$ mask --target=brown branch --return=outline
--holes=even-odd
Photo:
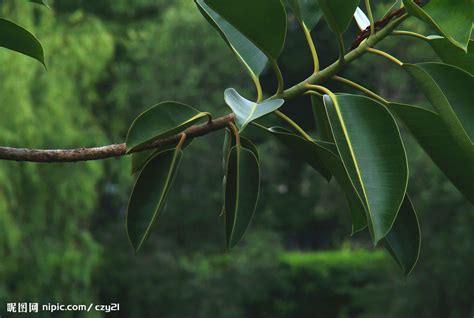
[[[69,149],[56,149],[52,150],[44,149],[34,149],[20,148],[0,147],[0,160],[21,161],[44,163],[65,162],[74,162],[104,159],[123,156],[127,155],[126,150],[126,143],[114,144],[100,147]],[[191,127],[184,131],[189,138],[199,137],[224,128],[235,119],[235,115],[231,113],[201,125],[196,125]],[[135,149],[133,152],[138,152],[153,149],[172,144],[178,144],[181,135],[176,135],[171,137],[155,141],[155,142],[146,146]]]
[[[404,7],[393,11],[389,13],[382,19],[378,21],[374,22],[374,27],[376,32],[382,29],[391,21],[401,16],[406,13],[406,9]],[[354,41],[351,46],[351,50],[352,50],[358,47],[363,41],[364,40],[370,36],[370,26],[368,27],[362,31]],[[420,0],[416,0],[414,1],[417,5],[422,6],[422,1]]]

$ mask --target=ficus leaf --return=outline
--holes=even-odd
[[[346,31],[355,12],[360,0],[318,0],[319,5],[329,26],[334,33],[340,35]]]
[[[234,113],[236,117],[236,123],[240,131],[243,131],[247,125],[251,122],[268,114],[278,109],[284,104],[284,100],[280,99],[267,100],[260,103],[255,102],[248,100],[243,97],[233,88],[230,88],[225,90],[224,96],[226,104],[231,108]]]
[[[405,275],[409,275],[414,268],[419,258],[421,243],[421,232],[416,212],[408,195],[406,195],[402,205],[392,228],[385,238],[384,241],[384,246],[399,265]]]
[[[205,3],[257,46],[269,57],[276,60],[282,52],[286,35],[287,23],[286,12],[281,0],[204,0]]]
[[[240,145],[236,145],[230,149],[226,171],[225,196],[225,220],[227,249],[230,250],[240,241],[248,227],[254,215],[257,204],[259,194],[260,180],[259,163],[256,154],[252,153],[252,149],[247,149]]]
[[[474,176],[474,148],[471,143],[464,139],[452,134],[446,125],[436,113],[430,110],[423,108],[409,105],[394,103],[390,103],[387,107],[399,117],[425,151],[449,179],[453,184],[470,202],[474,204],[474,188],[473,184]]]
[[[474,76],[456,67],[447,64],[437,63],[421,63],[419,64],[404,64],[403,68],[411,75],[447,126],[453,135],[461,139],[469,140],[472,144],[474,140],[474,107],[471,106],[474,99]]]
[[[408,168],[406,155],[399,130],[393,117],[385,107],[372,99],[355,95],[343,94],[339,95],[324,95],[324,101],[334,139],[336,143],[339,154],[351,180],[358,194],[362,199],[367,212],[369,229],[375,244],[385,237],[394,223],[396,215],[404,198],[408,180]]]
[[[160,152],[171,149],[173,149],[177,146],[173,144],[166,146],[155,149],[137,152],[131,154],[131,160],[132,164],[131,173],[132,175],[142,170],[146,163],[150,159]],[[187,147],[192,143],[194,139],[186,139],[182,146],[183,151]]]
[[[428,36],[429,43],[436,53],[444,63],[456,66],[463,69],[471,74],[474,74],[474,40],[470,40],[467,48],[467,52],[456,46],[446,39],[442,37],[438,36]]]
[[[228,22],[213,10],[202,0],[195,0],[196,3],[201,12],[215,29],[219,32],[238,59],[246,68],[253,78],[258,78],[264,70],[268,60],[266,56],[253,42],[248,39],[240,32]]]
[[[299,21],[303,23],[310,32],[317,24],[320,20],[322,16],[322,12],[319,7],[317,0],[290,0],[289,2],[295,15]]]
[[[474,13],[472,0],[457,0],[454,5],[452,0],[431,0],[421,7],[416,4],[413,0],[402,0],[409,14],[413,15],[432,26],[434,28],[442,35],[452,43],[467,52],[467,47],[470,39],[474,17]]]
[[[332,175],[331,173],[324,164],[319,155],[320,150],[318,145],[314,142],[308,141],[296,135],[292,134],[288,131],[279,127],[270,127],[270,132],[274,133],[282,143],[292,150],[300,159],[308,164],[315,170],[321,174],[328,182],[331,180]]]
[[[268,130],[284,144],[296,153],[301,159],[305,161],[318,171],[325,174],[329,177],[333,175],[339,185],[344,192],[351,212],[352,222],[352,234],[360,231],[367,227],[367,220],[365,210],[361,200],[351,182],[342,162],[338,156],[335,144],[327,142],[315,140],[312,142],[305,140],[285,129],[280,127],[273,127]]]
[[[131,243],[135,250],[138,252],[150,234],[160,214],[164,208],[168,194],[177,173],[182,156],[182,150],[178,148],[166,150],[158,153],[155,157],[148,161],[138,177],[132,191],[127,210],[127,232]]]
[[[29,0],[29,2],[30,2],[42,5],[48,8],[49,8],[49,5],[47,0]]]
[[[40,62],[45,66],[44,50],[40,42],[34,35],[24,28],[11,21],[1,18],[0,19],[0,46],[14,51],[25,55],[35,59]]]
[[[311,96],[313,114],[316,125],[316,134],[318,138],[323,141],[326,141],[334,143],[334,141],[331,130],[329,122],[323,101],[323,98],[318,96]]]
[[[149,144],[156,140],[172,136],[181,132],[200,121],[204,117],[210,116],[209,113],[199,111],[190,106],[175,102],[164,102],[152,107],[141,114],[134,120],[129,130],[126,138],[127,152],[144,145]]]

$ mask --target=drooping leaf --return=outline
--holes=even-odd
[[[421,63],[419,64],[404,64],[403,66],[417,83],[428,99],[454,136],[467,139],[472,143],[474,140],[474,107],[471,106],[474,99],[474,76],[456,67],[447,64],[437,63]]]
[[[409,275],[414,268],[419,258],[421,243],[421,233],[417,216],[411,201],[408,195],[406,196],[392,228],[385,238],[384,241],[384,246],[399,265],[405,275]]]
[[[225,197],[225,220],[227,249],[230,250],[240,241],[252,220],[257,204],[259,193],[260,182],[259,163],[256,155],[249,149],[236,145],[230,150],[226,172]]]
[[[295,15],[301,23],[302,21],[309,31],[310,31],[315,27],[320,20],[322,16],[322,12],[319,7],[317,0],[289,0],[290,4]]]
[[[261,103],[257,103],[246,99],[239,94],[234,88],[230,88],[225,90],[224,96],[226,104],[231,108],[234,113],[236,117],[236,123],[240,131],[243,131],[249,123],[274,111],[281,107],[284,103],[284,100],[280,99],[267,100]]]
[[[269,57],[276,60],[282,52],[286,35],[287,23],[286,12],[281,0],[204,0],[207,5],[250,40],[258,47]]]
[[[166,200],[173,182],[177,173],[182,156],[182,149],[175,148],[160,152],[152,159],[148,161],[138,177],[132,191],[127,210],[127,232],[131,243],[135,250],[138,252],[150,234],[160,214],[164,208]]]
[[[342,162],[339,157],[335,144],[327,142],[315,140],[312,142],[307,141],[285,129],[280,127],[271,127],[268,131],[278,138],[280,141],[299,155],[301,159],[306,161],[314,168],[321,173],[329,173],[328,176],[333,175],[339,185],[345,194],[351,212],[352,222],[352,234],[360,231],[367,227],[367,219],[363,204],[354,187],[351,182]],[[320,171],[322,167],[324,170]]]
[[[41,44],[37,38],[31,33],[27,30],[13,22],[2,18],[0,18],[0,46],[28,56],[35,59],[45,65],[44,52],[43,48]]]
[[[455,45],[466,51],[470,39],[474,17],[474,12],[472,0],[457,0],[454,4],[452,0],[431,0],[421,7],[416,4],[413,0],[403,0],[404,5],[409,13],[435,28],[438,32]]]
[[[228,22],[213,10],[202,0],[195,0],[196,3],[201,12],[215,29],[219,32],[239,60],[247,69],[253,78],[258,78],[264,70],[268,60],[266,56],[253,42],[248,39]]]
[[[332,132],[342,161],[357,192],[362,199],[368,214],[369,229],[375,244],[385,237],[392,226],[405,195],[408,179],[408,167],[405,151],[398,128],[392,116],[384,106],[369,98],[355,95],[341,94],[342,95],[323,96]]]
[[[166,150],[173,149],[177,146],[172,144],[166,146],[155,149],[143,151],[131,154],[131,158],[132,164],[131,173],[132,175],[142,170],[142,169],[145,165],[149,159],[150,159],[160,152],[162,152]],[[182,146],[183,151],[186,147],[187,147],[192,143],[194,139],[186,139]]]
[[[284,129],[278,127],[274,127],[269,130],[276,135],[281,142],[293,151],[300,159],[308,164],[315,170],[321,174],[328,182],[331,180],[332,174],[324,164],[320,157],[319,152],[320,152],[319,147],[316,143],[308,141],[296,135],[292,134],[288,131]]]
[[[429,43],[434,50],[444,63],[456,66],[463,69],[469,73],[474,74],[474,40],[470,40],[469,44],[467,48],[467,52],[458,47],[454,45],[446,39],[442,37],[438,36],[429,36]]]
[[[332,31],[339,35],[346,31],[360,1],[361,0],[318,0],[319,5],[321,9],[328,24]]]
[[[313,115],[315,120],[316,126],[316,134],[318,138],[323,141],[326,141],[334,143],[334,141],[331,130],[328,118],[325,109],[322,96],[321,97],[317,96],[311,96],[312,103]]]
[[[370,25],[371,24],[369,19],[365,13],[358,7],[357,7],[355,12],[354,15],[354,16],[356,23],[361,31],[363,31],[367,29]]]
[[[394,103],[390,103],[388,107],[393,112],[400,118],[416,139],[421,146],[431,158],[450,180],[453,184],[470,202],[474,204],[474,148],[470,142],[467,142],[465,138],[458,138],[450,132],[446,125],[437,114],[432,111],[419,107],[408,105]]]
[[[126,138],[127,152],[144,145],[149,144],[156,140],[172,136],[181,132],[195,124],[204,117],[209,116],[209,113],[199,111],[188,105],[169,101],[171,102],[164,102],[152,107],[141,114],[134,120],[129,130]]]

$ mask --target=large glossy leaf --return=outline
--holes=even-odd
[[[155,156],[157,154],[166,150],[173,149],[177,146],[172,144],[167,146],[166,146],[155,149],[143,151],[131,154],[131,158],[132,166],[131,171],[132,175],[142,170],[148,160]],[[186,147],[187,147],[192,143],[194,139],[186,139],[186,140],[182,146],[183,151]]]
[[[474,18],[474,12],[472,0],[456,0],[454,4],[452,0],[431,0],[422,7],[418,6],[413,0],[403,0],[404,5],[409,13],[417,17],[430,25],[451,42],[465,51],[467,51],[467,46],[471,35],[472,25]]]
[[[399,265],[406,276],[411,273],[417,262],[419,257],[421,244],[421,234],[418,219],[415,210],[409,197],[406,195],[395,222],[392,228],[385,238],[384,243],[385,247]]]
[[[252,77],[256,78],[260,76],[264,69],[268,61],[268,59],[262,51],[258,47],[212,9],[202,0],[196,0],[197,6],[210,23],[221,35],[240,61],[247,69]]]
[[[209,113],[199,111],[190,106],[175,102],[163,102],[145,111],[136,118],[129,129],[126,140],[127,148],[127,152],[144,145],[151,143],[156,140],[172,136],[181,132],[187,128],[195,124],[204,117],[209,116]]]
[[[37,38],[27,30],[11,21],[1,18],[0,19],[0,46],[17,52],[26,55],[35,59],[45,65],[44,53],[43,48],[41,44]]]
[[[292,8],[294,13],[298,20],[304,24],[310,32],[317,24],[320,20],[322,16],[322,12],[319,7],[317,0],[290,0],[289,2]]]
[[[337,153],[337,149],[335,144],[327,142],[315,140],[312,142],[305,140],[285,129],[280,127],[273,127],[268,130],[284,144],[296,153],[301,159],[305,161],[327,178],[333,175],[339,185],[344,192],[351,212],[352,222],[352,234],[362,230],[367,227],[367,220],[365,211],[362,202],[349,178],[344,166]]]
[[[236,123],[240,131],[243,131],[249,123],[274,111],[281,107],[284,103],[284,100],[280,99],[267,100],[261,103],[257,103],[246,99],[239,94],[234,88],[230,88],[225,90],[224,96],[226,104],[231,108],[234,113],[236,117]]]
[[[152,159],[147,163],[139,175],[132,191],[127,210],[127,232],[131,243],[135,250],[138,252],[150,234],[160,214],[164,208],[167,197],[171,186],[175,178],[182,156],[182,150],[177,148],[160,152]]]
[[[204,0],[207,5],[227,21],[250,40],[268,56],[273,59],[277,59],[282,51],[285,41],[287,25],[286,12],[284,7],[280,0]]]
[[[468,47],[466,52],[460,48],[454,45],[446,39],[442,37],[438,36],[429,36],[429,43],[437,54],[441,59],[445,63],[459,67],[472,74],[474,74],[474,40],[470,40]]]
[[[254,215],[257,204],[259,193],[260,180],[259,163],[256,155],[249,149],[237,145],[232,147],[229,153],[226,172],[225,191],[225,220],[227,249],[230,250],[240,241],[248,227]]]
[[[470,202],[474,204],[474,146],[464,138],[458,138],[450,132],[446,125],[437,114],[430,110],[418,107],[403,104],[391,103],[388,108],[397,115],[411,132],[421,146],[437,165],[457,188]]]
[[[345,32],[349,25],[358,5],[361,0],[318,0],[319,5],[328,24],[332,31],[339,35]]]
[[[404,64],[403,66],[415,80],[442,119],[447,125],[452,134],[457,137],[469,139],[471,143],[474,141],[474,108],[472,104],[474,97],[474,76],[456,67],[447,64],[437,63],[422,63],[420,64]]]
[[[331,130],[329,122],[323,101],[323,98],[318,96],[312,96],[311,99],[312,103],[313,115],[315,120],[316,126],[316,134],[318,138],[323,141],[326,141],[334,143],[334,141]]]
[[[320,157],[319,152],[320,152],[319,147],[316,143],[308,141],[296,135],[290,133],[286,130],[278,127],[274,127],[269,130],[275,134],[281,142],[289,148],[293,150],[296,155],[303,161],[307,163],[314,169],[320,173],[328,182],[331,180],[332,175],[331,173],[324,164]]]
[[[384,106],[369,98],[359,95],[341,95],[323,96],[332,132],[341,158],[353,184],[363,201],[368,214],[369,229],[375,244],[385,237],[394,223],[396,215],[404,198],[408,180],[408,167],[405,151],[398,128],[392,116]]]

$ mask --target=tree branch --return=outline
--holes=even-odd
[[[22,161],[42,163],[67,162],[74,162],[95,160],[99,160],[127,155],[126,150],[126,145],[123,143],[91,148],[61,149],[50,150],[46,149],[13,148],[9,147],[0,147],[0,160],[18,161]],[[356,41],[358,46],[345,55],[343,64],[337,61],[323,70],[312,75],[301,83],[297,84],[281,93],[274,96],[273,98],[281,98],[287,100],[303,94],[306,92],[308,84],[318,85],[337,74],[343,67],[362,55],[367,52],[367,48],[372,47],[387,36],[402,22],[405,17],[401,11],[398,10],[388,16],[390,17],[378,25],[384,25],[375,35],[367,39],[364,43],[359,43],[366,38],[363,34]],[[229,123],[234,121],[235,115],[231,113],[213,120],[209,123],[193,126],[184,131],[188,138],[195,138],[227,127]],[[138,152],[158,148],[167,145],[178,143],[180,135],[176,135],[171,137],[159,140],[146,146],[135,149],[133,152]]]
[[[20,161],[24,161],[42,163],[65,162],[73,162],[97,160],[123,156],[127,155],[126,150],[126,143],[114,144],[100,147],[68,149],[34,149],[22,148],[0,147],[0,160]],[[235,115],[231,113],[213,120],[204,124],[193,126],[184,131],[189,139],[205,135],[224,128],[235,119]],[[159,140],[146,146],[137,148],[132,152],[138,152],[153,149],[172,144],[177,144],[180,138],[180,134],[171,137]]]

